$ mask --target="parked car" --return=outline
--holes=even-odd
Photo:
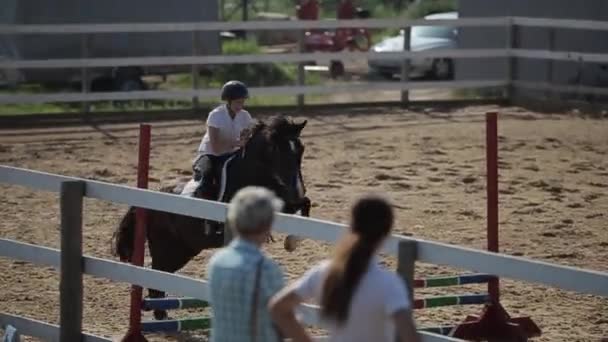
[[[413,26],[410,31],[410,47],[411,51],[422,51],[436,49],[449,49],[457,47],[457,29],[452,27],[444,26]],[[409,78],[430,77],[443,80],[452,79],[454,74],[454,64],[451,58],[425,58],[410,60],[410,69]],[[369,58],[368,65],[371,72],[390,79],[396,74],[401,74],[401,60],[392,60],[377,58]],[[404,32],[402,29],[400,34],[396,36],[387,38],[380,42],[372,46],[372,50],[378,52],[395,52],[404,50]],[[444,12],[425,16],[424,19],[458,19],[458,12]]]

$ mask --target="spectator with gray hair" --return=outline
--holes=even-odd
[[[283,202],[270,191],[264,188],[250,186],[240,190],[229,203],[227,215],[227,226],[236,236],[227,246],[214,254],[209,261],[208,268],[210,291],[210,302],[214,318],[210,336],[212,342],[235,341],[279,341],[280,337],[274,326],[267,308],[269,299],[284,286],[284,275],[278,264],[261,251],[262,244],[266,241],[275,217],[275,212],[282,210]]]

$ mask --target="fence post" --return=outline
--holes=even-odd
[[[547,69],[546,82],[551,86],[553,86],[554,62],[554,60],[550,59],[547,62]],[[549,48],[548,46],[550,52],[555,51],[555,29],[551,27],[547,28],[548,32]],[[552,89],[548,88],[545,93],[546,99],[551,99],[553,93]]]
[[[226,246],[230,244],[234,237],[231,229],[230,228],[228,223],[224,223],[224,246]]]
[[[194,64],[191,66],[192,88],[194,91],[198,92],[199,86],[199,77],[200,73],[198,64]],[[200,31],[192,31],[192,44],[193,54],[195,57],[200,55]],[[199,96],[193,96],[192,101],[192,106],[195,113],[200,107],[199,100]]]
[[[81,181],[69,181],[61,183],[60,200],[61,226],[61,255],[60,282],[60,342],[81,341],[83,306],[83,280],[82,247],[82,219],[83,199],[85,191],[85,183]]]
[[[401,71],[401,82],[409,82],[409,78],[410,62],[409,58],[405,58],[402,60]],[[410,51],[410,33],[411,31],[410,27],[406,27],[402,30],[404,30],[403,44],[404,44],[404,51]],[[401,102],[403,107],[409,106],[409,91],[404,88],[401,92]]]
[[[248,13],[249,7],[249,0],[241,0],[242,2],[242,21],[248,21],[248,17],[249,17]],[[244,39],[246,39],[247,31],[245,31],[244,34],[245,34]]]
[[[507,79],[506,96],[507,100],[511,105],[513,102],[513,95],[515,87],[515,84],[514,84],[516,72],[515,70],[516,66],[516,57],[510,55],[507,60]],[[516,34],[517,36],[516,27],[511,16],[507,19],[506,34],[506,48],[508,53],[511,54],[516,47]]]
[[[127,334],[122,340],[124,342],[143,342],[148,340],[141,334],[141,311],[142,287],[137,285],[131,285],[131,291],[130,314],[129,330]],[[151,126],[148,124],[140,124],[139,143],[138,166],[137,188],[148,188],[149,163],[151,132]],[[147,216],[147,211],[143,208],[136,208],[136,220],[134,246],[131,264],[138,266],[143,266],[144,262]]]
[[[305,86],[305,68],[304,70],[305,62],[299,62],[298,67],[297,82],[298,86]],[[298,52],[303,53],[305,49],[305,31],[300,29],[298,36]],[[305,96],[302,94],[297,94],[297,102],[298,110],[302,110],[304,106],[305,102]]]
[[[497,118],[498,114],[495,112],[488,112],[486,115],[486,149],[487,183],[487,250],[493,252],[499,252],[498,219],[498,195],[498,135]],[[488,292],[493,303],[499,303],[499,283],[498,278],[488,281]]]
[[[91,36],[90,34],[81,34],[81,58],[85,59],[89,57]],[[88,71],[88,67],[81,67],[81,93],[85,94],[89,93],[90,89],[90,83]],[[82,110],[83,114],[90,113],[90,103],[87,101],[82,101]]]
[[[414,282],[415,266],[415,262],[417,258],[417,245],[416,241],[400,241],[398,244],[398,257],[397,272],[402,279],[403,279],[407,286],[410,302],[414,303],[413,302],[414,294]]]

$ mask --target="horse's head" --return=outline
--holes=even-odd
[[[254,127],[252,135],[245,148],[247,153],[251,153],[251,157],[262,163],[260,167],[264,170],[265,185],[274,191],[285,203],[285,212],[294,213],[309,204],[305,196],[306,191],[302,177],[301,168],[304,146],[301,141],[300,135],[307,122],[296,123],[283,116],[274,116],[267,122],[260,122]]]

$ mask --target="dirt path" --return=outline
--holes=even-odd
[[[485,165],[483,112],[493,107],[472,107],[449,113],[370,110],[370,115],[350,116],[346,113],[310,118],[303,139],[306,146],[304,175],[313,204],[312,217],[345,223],[349,204],[358,195],[368,191],[382,191],[394,201],[397,212],[397,232],[423,238],[479,248],[485,248]],[[500,234],[501,252],[608,272],[608,129],[608,121],[556,115],[542,115],[505,107],[499,123],[500,141]],[[0,132],[0,163],[10,165],[131,185],[135,184],[137,144],[137,124],[112,126],[6,131]],[[503,304],[513,316],[531,315],[544,331],[541,341],[596,341],[608,336],[608,299],[572,293],[515,281],[502,280]],[[21,187],[2,185],[0,197],[0,236],[53,247],[59,247],[58,194],[31,191]],[[59,311],[58,275],[51,269],[0,258],[0,310],[56,323]],[[200,121],[154,123],[150,174],[151,188],[158,188],[184,176],[203,131]],[[127,329],[129,286],[86,276],[84,324],[86,331],[117,338]],[[109,248],[111,235],[126,207],[89,198],[85,204],[85,254],[112,259]],[[267,251],[281,263],[290,279],[299,276],[313,263],[328,255],[331,246],[306,240],[295,253],[286,253],[279,242],[267,247]],[[417,320],[420,326],[460,321],[468,314],[480,313],[480,306],[417,310]],[[205,264],[211,252],[205,250],[180,273],[198,277],[205,277]],[[416,273],[426,276],[458,273],[440,266],[420,264]],[[173,336],[156,335],[151,341],[176,340]],[[455,293],[456,288],[424,292],[427,293]],[[395,259],[385,258],[385,263],[394,269]],[[484,290],[479,287],[468,287],[461,292]],[[188,313],[176,312],[174,316],[184,316]]]

